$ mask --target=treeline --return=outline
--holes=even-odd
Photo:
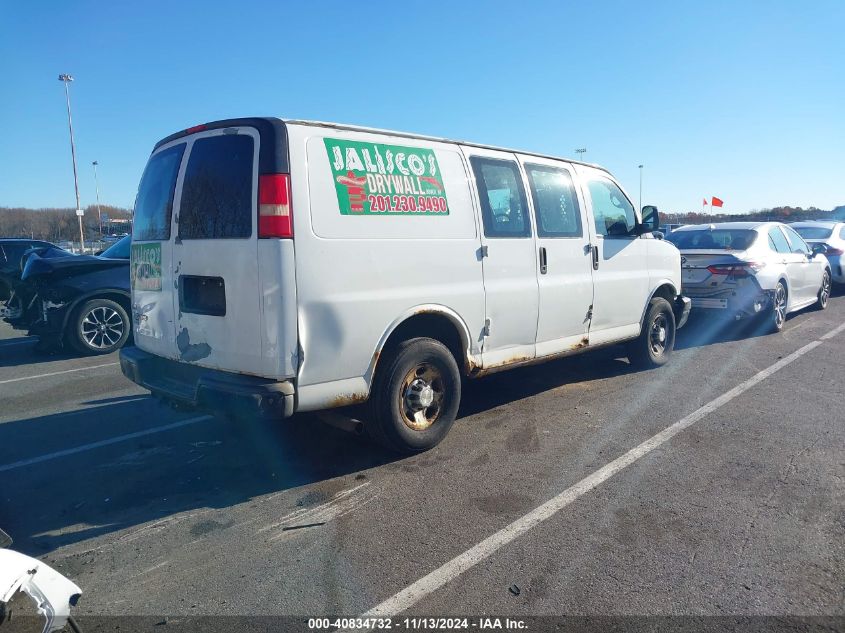
[[[0,237],[26,237],[57,242],[67,240],[78,240],[79,235],[78,223],[74,208],[51,208],[35,209],[0,207]],[[86,240],[100,237],[99,223],[96,205],[89,205],[86,209],[83,218],[83,228]],[[101,213],[112,220],[127,220],[131,218],[130,210],[109,205],[100,205]],[[104,217],[103,222],[103,235],[112,232],[122,232],[128,230],[128,225],[124,223],[112,225],[110,230]]]
[[[830,220],[845,221],[845,205],[829,210],[822,210],[814,207],[804,208],[786,206],[760,210],[753,210],[747,213],[720,213],[698,212],[676,213],[660,213],[662,223],[700,224],[704,223],[734,221],[765,221],[792,222],[812,220]]]

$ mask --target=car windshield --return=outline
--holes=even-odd
[[[680,250],[747,250],[754,242],[757,236],[757,232],[747,229],[715,229],[711,230],[700,230],[674,231],[665,238],[674,244]]]
[[[820,226],[791,226],[802,238],[810,240],[821,240],[829,238],[832,235],[833,229],[831,228]]]
[[[100,254],[101,257],[116,259],[129,259],[130,253],[131,237],[127,235],[111,246]]]

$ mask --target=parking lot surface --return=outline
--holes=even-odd
[[[836,296],[824,312],[805,311],[789,319],[781,335],[761,335],[733,325],[723,328],[695,318],[681,333],[671,364],[654,371],[634,371],[616,348],[495,375],[466,384],[460,417],[444,443],[426,454],[400,459],[308,415],[274,427],[167,408],[121,375],[116,356],[78,358],[36,354],[33,342],[4,329],[0,338],[0,525],[14,538],[16,549],[48,562],[83,587],[80,615],[318,615],[397,614],[842,615],[845,598],[845,419],[842,380],[845,369],[845,297]]]

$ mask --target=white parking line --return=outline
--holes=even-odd
[[[83,367],[47,373],[33,376],[28,376],[4,380],[0,381],[0,385],[34,379],[47,377],[92,369],[96,369],[104,367],[119,365],[118,361],[104,364]]]
[[[209,415],[203,415],[172,423],[95,442],[15,462],[0,466],[0,473],[23,467],[98,448],[157,433],[182,427],[213,418]]]
[[[844,331],[845,331],[845,322],[835,329],[820,337],[820,340],[827,340],[834,337]]]
[[[653,436],[533,510],[508,525],[366,612],[361,617],[392,617],[404,611],[467,571],[528,531],[556,514],[573,502],[686,429],[755,386],[773,374],[822,344],[822,340],[816,340],[802,347]],[[845,330],[845,323],[820,338],[826,340]]]

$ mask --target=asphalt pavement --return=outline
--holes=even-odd
[[[32,342],[0,328],[0,526],[13,536],[16,549],[47,561],[84,588],[80,615],[400,615],[768,615],[841,616],[845,610],[845,296],[835,296],[826,311],[806,311],[790,317],[783,333],[770,335],[695,319],[680,333],[672,363],[658,370],[635,371],[615,347],[467,382],[459,419],[442,445],[422,455],[398,459],[361,438],[326,425],[314,414],[272,426],[164,407],[120,374],[117,358],[37,355]]]

